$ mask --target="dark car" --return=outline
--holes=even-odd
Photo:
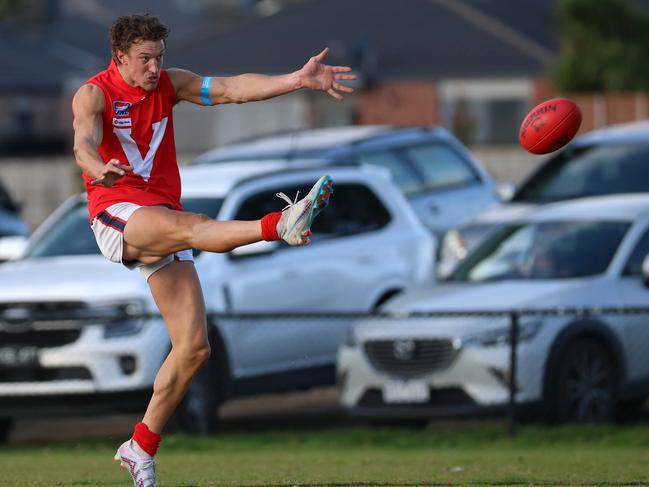
[[[521,218],[540,205],[553,202],[584,197],[614,194],[649,193],[649,121],[608,127],[585,134],[541,164],[517,189],[510,201],[481,213],[467,223],[448,232],[443,240],[437,272],[443,276],[447,275],[486,237],[502,225]]]

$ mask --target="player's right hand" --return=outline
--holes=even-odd
[[[121,164],[119,160],[115,159],[110,159],[100,171],[99,176],[92,180],[91,184],[95,185],[96,184],[102,185],[106,187],[111,187],[128,172],[133,172],[133,166],[126,164]]]

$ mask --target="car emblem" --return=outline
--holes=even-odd
[[[414,340],[410,339],[399,339],[394,341],[393,346],[393,351],[394,357],[400,360],[408,360],[412,359],[415,353],[416,348],[416,344]]]

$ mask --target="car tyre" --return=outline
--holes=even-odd
[[[590,338],[582,338],[574,342],[565,350],[558,369],[555,384],[555,410],[557,418],[560,422],[595,423],[607,422],[613,419],[615,407],[617,387],[617,371],[613,358],[607,349],[600,341]]]
[[[5,443],[8,439],[13,429],[14,422],[11,418],[1,417],[0,420],[0,444]]]

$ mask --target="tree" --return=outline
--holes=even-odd
[[[561,91],[572,92],[619,90],[649,90],[649,15],[632,7],[624,0],[558,0],[558,19],[560,46],[559,56],[554,69],[555,82]]]
[[[5,20],[18,10],[19,3],[11,0],[0,0],[0,21]]]

